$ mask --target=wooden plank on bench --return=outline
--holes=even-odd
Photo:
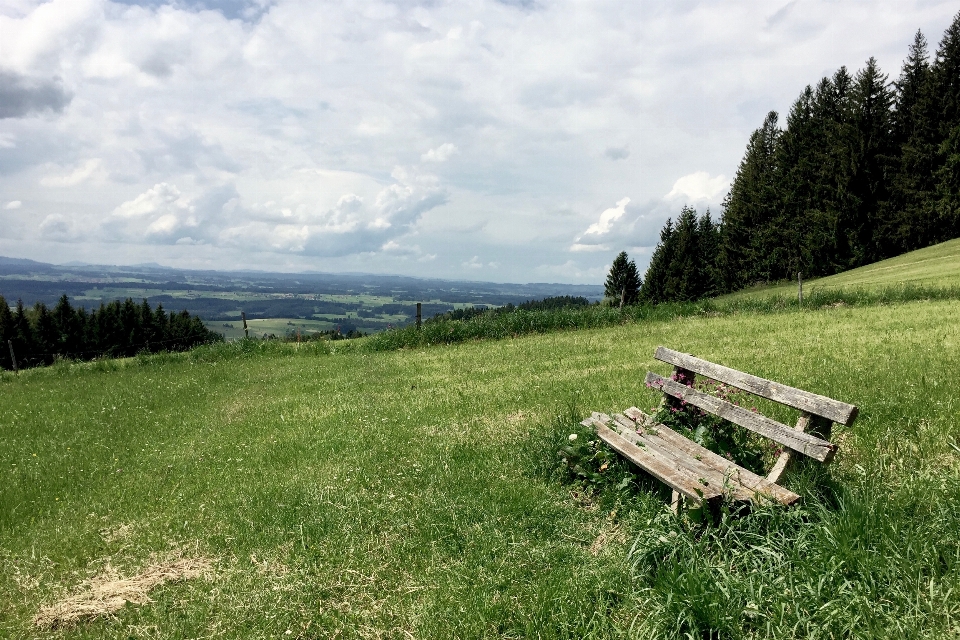
[[[643,447],[653,448],[672,460],[677,465],[689,469],[706,480],[709,486],[719,487],[722,493],[728,495],[739,501],[749,501],[754,498],[755,492],[742,484],[737,477],[738,466],[728,460],[725,468],[718,468],[713,463],[697,449],[702,449],[698,443],[682,438],[694,446],[690,448],[677,446],[666,439],[655,434],[636,430],[637,424],[625,415],[616,413],[613,417],[613,429],[626,439]]]
[[[754,492],[763,494],[774,499],[783,504],[788,505],[792,504],[800,499],[799,495],[780,486],[768,479],[736,465],[722,456],[705,448],[661,424],[657,424],[647,427],[645,423],[649,416],[634,406],[624,411],[624,415],[636,422],[641,434],[646,434],[648,438],[653,437],[660,438],[694,457],[699,455],[703,461],[710,464],[725,475],[729,473],[730,467],[734,467],[736,472],[736,480],[744,487]]]
[[[673,488],[695,503],[703,501],[709,502],[719,499],[722,495],[720,487],[704,484],[695,473],[678,465],[674,459],[651,447],[642,447],[609,428],[603,423],[611,421],[609,417],[602,415],[584,420],[583,424],[592,424],[596,429],[598,436],[606,443],[626,458],[669,486]]]
[[[694,372],[754,394],[817,416],[848,426],[855,420],[858,411],[858,407],[823,396],[761,378],[661,346],[655,352],[656,359]]]
[[[656,374],[648,372],[645,380],[647,384],[661,390],[665,393],[773,440],[793,450],[804,454],[823,462],[829,462],[833,457],[837,448],[835,444],[768,418],[764,416]]]

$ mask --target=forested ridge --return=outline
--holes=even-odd
[[[67,295],[63,295],[52,310],[40,301],[28,309],[20,299],[12,310],[4,297],[0,295],[0,369],[14,369],[10,345],[19,368],[51,364],[58,358],[88,360],[100,357],[128,357],[143,352],[182,351],[204,343],[222,340],[222,336],[207,329],[199,317],[190,315],[187,311],[167,313],[160,304],[153,310],[146,300],[139,304],[128,298],[124,301],[116,300],[87,312],[84,307],[73,308]]]
[[[639,298],[646,301],[692,300],[737,290],[756,283],[794,278],[830,275],[960,236],[960,14],[956,15],[932,58],[926,38],[917,31],[898,78],[891,82],[872,58],[854,75],[844,67],[812,86],[807,86],[793,104],[781,129],[779,115],[772,111],[752,135],[723,205],[721,219],[715,223],[708,212],[701,214],[686,206],[677,218],[666,222],[644,279]]]

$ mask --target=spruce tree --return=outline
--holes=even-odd
[[[656,304],[667,300],[665,288],[668,270],[675,253],[675,235],[672,220],[668,218],[660,233],[660,240],[653,253],[640,290],[640,299]]]
[[[887,177],[892,172],[894,157],[892,111],[894,96],[886,75],[882,74],[875,60],[872,56],[855,78],[851,98],[852,111],[851,124],[854,168],[851,185],[855,199],[846,220],[849,252],[848,269],[889,257],[890,251],[882,232],[890,226]]]
[[[635,262],[628,259],[627,253],[623,251],[618,254],[614,260],[605,282],[605,296],[613,299],[621,307],[625,305],[631,305],[637,303],[641,282]]]
[[[940,242],[960,235],[960,14],[959,12],[941,40],[932,69],[934,91],[937,101],[936,111],[938,123],[940,145],[938,151],[938,165],[936,171],[937,192],[936,197],[936,230],[932,240]]]
[[[739,289],[756,280],[761,275],[757,267],[758,263],[763,260],[764,248],[760,243],[761,231],[768,227],[767,222],[778,203],[776,188],[776,151],[781,131],[778,126],[778,113],[771,111],[766,117],[762,126],[751,135],[744,157],[739,166],[730,189],[723,202],[723,219],[718,261],[724,289],[728,291]]]
[[[0,296],[0,368],[5,369],[12,369],[12,363],[10,358],[8,341],[12,340],[14,336],[14,325],[13,316],[7,302],[3,296]]]
[[[28,315],[23,303],[22,299],[18,299],[13,318],[13,344],[18,365],[25,368],[34,364],[36,350],[33,329],[29,320]]]
[[[937,234],[935,222],[936,208],[935,204],[937,155],[939,143],[934,89],[926,38],[918,30],[910,47],[899,78],[895,83],[896,97],[893,119],[893,136],[898,149],[897,161],[890,178],[890,205],[893,215],[889,225],[883,232],[894,253],[901,253],[929,245]]]

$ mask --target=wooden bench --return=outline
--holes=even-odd
[[[738,501],[774,501],[787,505],[798,501],[800,496],[777,484],[793,457],[802,454],[824,463],[830,463],[838,448],[829,439],[833,423],[851,425],[859,412],[856,406],[758,377],[660,346],[655,353],[655,359],[674,365],[674,375],[668,379],[648,371],[645,381],[647,385],[662,390],[666,406],[677,407],[688,404],[720,417],[783,445],[783,451],[765,478],[747,470],[659,423],[635,407],[613,416],[595,412],[580,424],[594,427],[599,437],[616,451],[673,489],[673,508],[677,510],[681,498],[693,506],[714,505],[725,496]],[[799,410],[802,414],[794,428],[694,388],[696,374]]]

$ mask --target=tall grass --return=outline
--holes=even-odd
[[[363,342],[363,350],[384,351],[441,344],[450,344],[479,339],[499,339],[558,331],[603,328],[628,323],[660,322],[687,317],[752,313],[773,313],[801,308],[814,309],[832,305],[864,306],[926,300],[960,300],[960,287],[941,288],[906,285],[878,289],[830,290],[816,290],[805,296],[802,304],[797,297],[779,295],[725,299],[709,299],[693,302],[632,305],[624,308],[596,305],[545,310],[530,310],[518,309],[507,312],[490,311],[462,320],[455,320],[439,317],[426,321],[419,330],[413,325],[378,333]]]

